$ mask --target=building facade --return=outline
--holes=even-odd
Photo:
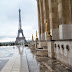
[[[38,19],[39,35],[39,39],[38,43],[39,43],[38,47],[40,47],[47,46],[48,52],[48,56],[54,58],[55,58],[65,64],[72,67],[72,55],[71,57],[72,51],[72,0],[37,0],[38,14]],[[48,28],[48,30],[49,30],[52,37],[52,40],[47,41],[47,35],[46,28]],[[49,25],[46,25],[46,21],[47,23]]]
[[[64,0],[66,1],[62,0],[37,0],[38,12],[38,19],[39,33],[39,39],[42,40],[46,40],[46,20],[48,24],[48,29],[50,30],[52,37],[53,40],[66,39],[72,39],[72,29],[71,31],[72,25],[72,0]]]

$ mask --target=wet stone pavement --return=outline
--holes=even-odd
[[[34,49],[32,50],[31,51],[31,52],[35,58],[36,62],[38,63],[40,68],[39,67],[40,71],[38,72],[72,72],[72,69],[68,67],[54,59],[52,59],[48,57],[44,57],[36,56]]]
[[[31,53],[30,49],[27,49],[26,52],[28,63],[29,68],[29,72],[50,72],[47,68],[46,66],[41,63],[37,62],[36,56]]]
[[[46,57],[39,57],[34,54],[37,52],[32,52],[32,50],[30,48],[22,46],[13,46],[15,47],[11,46],[3,47],[5,46],[1,47],[0,48],[0,72],[72,72],[72,70],[59,62],[53,59]]]
[[[0,48],[0,72],[2,69],[9,60],[13,55],[15,51],[13,51],[12,47],[8,47],[2,46]]]
[[[53,71],[54,72],[72,72],[72,69],[71,69],[57,61],[53,59],[49,58],[44,58],[40,57],[39,59],[38,57],[38,61],[45,65],[51,72]]]
[[[6,60],[0,60],[0,71],[8,61],[8,59]]]

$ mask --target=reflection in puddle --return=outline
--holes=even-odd
[[[27,48],[26,52],[28,61],[30,72],[51,72],[47,69],[48,68],[44,66],[41,62],[37,61],[37,58],[34,53],[33,55],[32,53],[29,48],[28,50]]]
[[[30,72],[39,72],[40,66],[41,65],[37,63],[35,55],[34,57],[33,55],[30,51],[30,49],[27,49],[26,51],[28,63]]]
[[[20,68],[20,72],[22,72],[23,64],[24,63],[23,56],[23,52],[25,52],[27,57],[28,66],[29,68],[29,72],[49,72],[47,68],[41,63],[38,62],[35,55],[31,53],[30,49],[26,47],[22,46],[18,46],[17,45],[20,56],[21,67]]]
[[[24,62],[23,58],[24,46],[21,46],[19,45],[17,46],[20,57],[20,72],[24,71],[22,70],[23,68],[23,60]]]

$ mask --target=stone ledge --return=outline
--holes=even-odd
[[[34,48],[38,51],[48,51],[48,49],[38,49]]]
[[[61,39],[57,40],[47,40],[37,41],[40,42],[44,42],[55,41],[72,41],[72,39]]]

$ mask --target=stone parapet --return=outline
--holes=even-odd
[[[59,40],[61,41],[57,40],[59,41],[54,41],[54,50],[55,58],[68,66],[72,67],[72,55],[71,57],[72,53],[72,39],[71,41],[69,40]]]

